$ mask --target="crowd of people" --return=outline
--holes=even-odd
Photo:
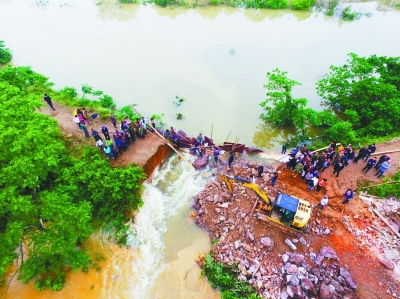
[[[357,156],[350,143],[345,147],[342,145],[337,146],[336,142],[331,142],[327,149],[321,152],[315,151],[310,151],[305,143],[301,148],[296,147],[291,150],[289,154],[289,160],[286,164],[286,170],[292,169],[295,176],[300,175],[301,179],[308,185],[308,191],[314,190],[318,192],[326,187],[327,179],[322,177],[325,170],[332,166],[333,170],[332,174],[338,177],[343,169],[352,163],[357,164],[361,159],[365,164],[361,171],[366,174],[373,168],[376,170],[375,176],[380,179],[391,166],[392,162],[389,154],[382,154],[379,158],[370,156],[376,152],[376,145],[373,143],[360,149]],[[341,204],[347,204],[354,196],[354,190],[348,189],[344,195],[344,199]],[[318,205],[322,209],[328,204],[328,198],[325,196]],[[286,139],[283,144],[281,154],[285,154],[290,141]]]
[[[85,108],[80,109],[76,109],[76,113],[73,120],[84,133],[86,138],[94,138],[96,142],[96,146],[106,155],[107,159],[113,159],[115,160],[127,150],[131,144],[135,142],[136,138],[145,139],[149,131],[152,132],[155,130],[155,122],[152,117],[148,123],[144,117],[138,118],[132,123],[127,115],[117,126],[117,120],[114,114],[111,114],[109,120],[114,128],[113,132],[109,131],[108,127],[103,125],[100,131],[104,137],[103,139],[99,132],[92,127],[90,135],[87,127],[91,122],[88,114]],[[91,118],[97,118],[96,113]]]

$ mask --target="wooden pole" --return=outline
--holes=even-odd
[[[225,143],[228,139],[231,133],[231,131],[230,131],[225,141]]]
[[[330,147],[331,146],[326,146],[326,147],[318,149],[314,151],[311,152],[313,153],[318,152],[318,151],[326,149]],[[342,144],[340,143],[338,143],[337,146]]]
[[[389,182],[373,185],[371,185],[363,187],[363,189],[367,188],[371,188],[372,187],[384,185],[388,184],[392,184],[400,182],[400,181],[391,181],[393,182]]]
[[[399,231],[398,233],[392,225],[390,225],[390,224],[382,215],[378,210],[374,209],[373,208],[374,213],[391,229],[396,235],[396,236],[400,238],[400,236]]]
[[[251,211],[250,217],[252,217],[258,201],[258,198],[256,198],[254,205]]]
[[[159,138],[173,150],[191,167],[193,167],[193,165],[183,157],[183,155],[178,152],[161,134],[155,129],[154,132]],[[132,106],[130,107],[140,116],[141,116],[136,109]],[[148,130],[146,131],[152,134],[154,134]]]
[[[380,152],[370,154],[372,155],[370,156],[379,155],[380,155],[388,153],[400,152],[400,149],[396,149],[398,150],[392,150]]]

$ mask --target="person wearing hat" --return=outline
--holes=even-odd
[[[328,197],[329,196],[325,195],[324,196],[320,202],[320,203],[315,206],[320,207],[321,212],[328,203]]]
[[[373,175],[378,177],[376,178],[381,178],[386,171],[391,167],[391,160],[390,160],[383,162],[379,168],[376,174]]]

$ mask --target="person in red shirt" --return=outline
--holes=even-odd
[[[316,188],[316,192],[318,192],[322,189],[326,187],[327,180],[328,179],[324,178],[321,177],[318,182]]]

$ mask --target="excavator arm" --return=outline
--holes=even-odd
[[[221,177],[226,184],[228,189],[231,193],[233,192],[232,183],[240,183],[244,186],[253,190],[259,197],[268,207],[268,209],[271,209],[272,207],[271,201],[270,201],[268,196],[264,191],[258,184],[254,183],[251,182],[245,179],[235,176],[222,175]]]

